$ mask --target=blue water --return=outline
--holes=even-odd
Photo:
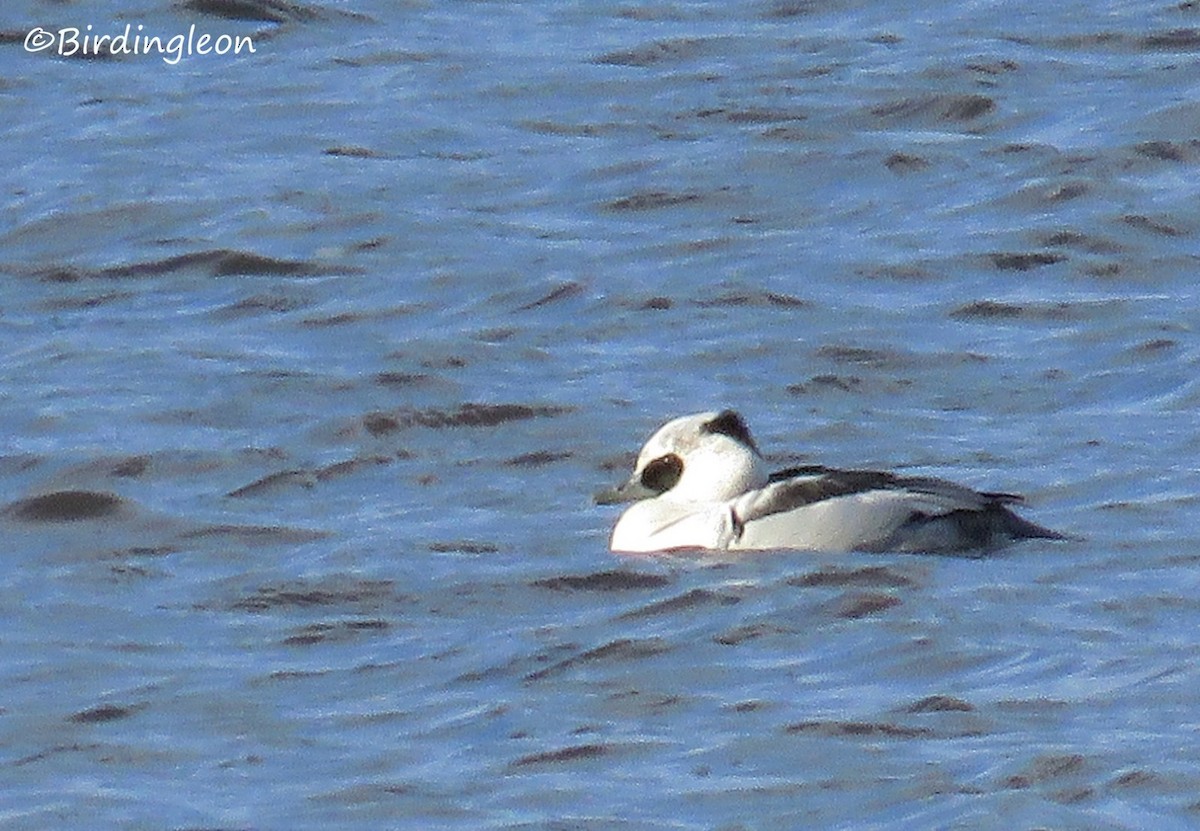
[[[329,829],[1192,828],[1200,819],[1200,503],[1197,499],[1200,15],[1194,3],[672,3],[442,3],[141,0],[82,4],[7,2],[0,11],[0,431],[0,524],[8,542],[0,596],[0,827],[11,828]],[[641,441],[666,418],[719,405],[739,408],[774,462],[884,466],[1027,495],[1026,517],[1085,540],[1026,543],[989,558],[773,553],[741,558],[618,558],[606,550],[615,510],[591,504],[590,494],[623,478]],[[92,30],[251,35],[253,55],[63,57],[22,47],[28,31]]]

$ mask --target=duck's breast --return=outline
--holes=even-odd
[[[641,501],[629,507],[618,520],[611,537],[610,546],[612,551],[641,553],[679,549],[719,549],[727,547],[734,534],[734,525],[728,505],[724,503],[681,503],[659,498]]]

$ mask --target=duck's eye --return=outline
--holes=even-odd
[[[643,486],[659,494],[665,493],[677,484],[683,471],[683,463],[681,458],[674,454],[669,454],[650,461],[643,470],[641,476],[641,482]]]

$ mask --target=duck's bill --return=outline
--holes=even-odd
[[[616,487],[603,489],[594,495],[595,503],[601,505],[615,504],[636,501],[658,496],[658,493],[645,486],[637,479],[633,479]]]

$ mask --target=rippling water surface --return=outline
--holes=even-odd
[[[1195,3],[531,3],[245,0],[137,0],[131,3],[8,2],[0,12],[0,356],[0,523],[8,545],[0,592],[0,825],[6,828],[625,828],[629,829],[932,828],[1178,829],[1200,822],[1200,507],[1197,502],[1200,12]],[[625,476],[636,447],[667,417],[720,406],[740,408],[774,462],[885,466],[1028,495],[1027,516],[1085,540],[1025,543],[988,558],[770,553],[740,558],[616,558],[605,543],[616,514],[589,495]],[[250,34],[255,54],[71,56],[25,50],[28,31],[92,25],[95,32]]]

